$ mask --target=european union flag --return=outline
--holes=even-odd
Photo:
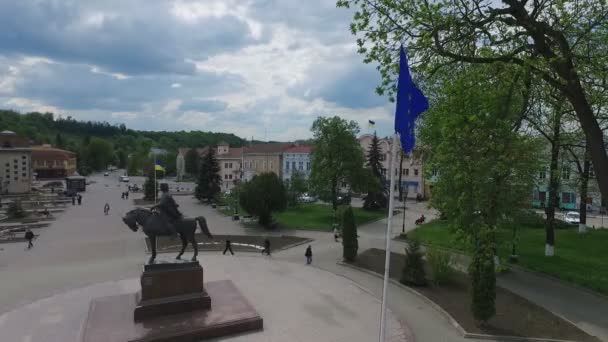
[[[395,131],[399,133],[402,147],[405,153],[411,152],[415,144],[415,134],[414,130],[416,118],[423,112],[428,109],[429,105],[428,101],[421,91],[415,86],[411,77],[408,64],[407,58],[402,45],[400,51],[400,65],[396,103],[395,126]]]

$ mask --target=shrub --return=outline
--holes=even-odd
[[[417,286],[425,286],[427,283],[423,260],[423,254],[420,247],[420,242],[416,239],[410,239],[407,248],[405,249],[406,253],[405,263],[400,280],[403,284]]]
[[[439,285],[447,283],[450,279],[454,270],[451,267],[451,253],[435,248],[428,249],[426,254],[428,263],[431,269],[433,282],[435,285]]]
[[[158,194],[158,182],[154,180],[154,170],[152,170],[148,175],[148,177],[144,184],[144,200],[149,201],[153,201],[155,198],[155,194]]]
[[[347,261],[351,262],[355,260],[357,255],[358,249],[357,230],[356,226],[353,212],[352,207],[348,206],[343,206],[346,208],[341,208],[338,212],[342,212],[342,234],[343,254],[343,258]]]
[[[16,200],[14,201],[8,205],[7,212],[7,216],[10,218],[24,218],[26,215],[25,211],[24,211],[20,202]]]

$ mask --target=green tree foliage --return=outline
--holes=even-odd
[[[446,283],[449,281],[453,271],[451,267],[451,253],[435,248],[427,248],[426,254],[428,263],[431,269],[433,282],[436,285],[441,285]]]
[[[358,253],[358,247],[357,228],[353,211],[351,206],[347,206],[343,209],[339,211],[342,213],[342,234],[343,256],[344,260],[351,262],[355,261]]]
[[[149,172],[146,180],[144,184],[144,200],[149,201],[153,201],[158,195],[159,185],[157,181],[155,181],[155,178],[154,171],[150,172]]]
[[[17,218],[15,219],[23,218],[27,215],[26,214],[24,210],[20,201],[16,200],[15,200],[8,205],[7,212],[7,216],[12,219]]]
[[[603,197],[608,199],[608,157],[600,120],[605,115],[596,109],[605,101],[605,94],[608,87],[606,81],[608,58],[608,27],[605,23],[608,9],[605,1],[590,0],[570,1],[555,0],[539,1],[494,1],[484,0],[423,2],[416,0],[337,0],[337,6],[354,8],[354,14],[350,29],[356,35],[360,53],[365,56],[365,63],[377,62],[383,79],[377,90],[379,94],[394,95],[398,69],[399,44],[406,41],[410,60],[427,76],[442,72],[447,73],[466,64],[506,64],[524,72],[531,72],[533,77],[559,92],[575,112],[589,145],[589,152]]]
[[[478,321],[485,322],[495,315],[496,283],[494,257],[493,232],[489,229],[483,229],[480,233],[477,245],[474,249],[472,261],[469,266],[469,276],[471,280],[471,299],[472,297],[471,309],[474,316]]]
[[[200,159],[198,153],[195,148],[190,148],[187,152],[184,158],[185,162],[185,172],[191,175],[197,175],[199,172]]]
[[[415,239],[410,239],[408,242],[408,246],[405,250],[406,253],[405,262],[400,281],[404,284],[415,286],[423,286],[427,285],[426,274],[424,268],[423,255],[419,241]]]
[[[105,140],[94,136],[86,147],[84,158],[87,165],[93,169],[97,171],[105,169],[113,160],[114,158],[113,148],[111,144]]]
[[[292,173],[291,177],[286,183],[288,203],[290,206],[294,206],[298,204],[299,197],[305,192],[307,191],[307,185],[306,180],[301,172],[294,170]]]
[[[57,133],[55,137],[55,147],[61,149],[65,148],[65,144],[61,134],[59,133]]]
[[[323,117],[317,118],[312,126],[312,130],[314,138],[314,148],[312,154],[312,161],[310,179],[310,184],[313,191],[321,199],[331,203],[335,211],[337,207],[337,196],[340,188],[345,184],[355,191],[365,189],[367,181],[363,167],[363,154],[356,137],[359,132],[359,128],[356,122],[345,120],[337,116],[329,118]]]
[[[381,159],[381,152],[379,144],[379,140],[375,131],[371,144],[367,152],[367,167],[371,170],[371,174],[378,184],[384,184],[385,180],[381,172],[382,168]],[[375,210],[388,207],[388,197],[382,186],[378,186],[371,189],[364,198],[364,209],[371,210]]]
[[[470,241],[472,245],[485,250],[487,244],[496,241],[482,241],[482,232],[486,229],[492,231],[515,215],[518,210],[529,205],[530,194],[538,168],[538,146],[535,141],[519,132],[523,115],[528,109],[528,89],[525,78],[516,70],[507,66],[495,65],[476,65],[458,70],[438,81],[433,104],[425,116],[420,129],[422,144],[428,147],[426,154],[427,169],[437,169],[439,174],[433,190],[432,205],[445,215],[454,230],[458,231],[460,236]],[[474,298],[488,296],[479,292],[494,291],[493,286],[483,289],[474,285]],[[479,284],[491,285],[484,277]]]
[[[287,200],[287,195],[285,187],[283,183],[275,173],[265,173],[254,176],[251,181],[241,184],[240,205],[250,214],[258,217],[259,224],[266,227],[270,227],[272,222],[272,212],[285,210]]]
[[[128,165],[128,155],[125,150],[121,149],[119,149],[116,153],[117,158],[118,162],[117,163],[117,167],[122,169],[126,169]]]
[[[195,197],[201,201],[206,200],[209,204],[221,190],[221,177],[219,174],[220,168],[215,155],[215,148],[210,148],[205,156],[202,158],[199,173],[197,184],[195,191]]]

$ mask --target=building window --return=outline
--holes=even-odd
[[[563,192],[562,195],[562,203],[575,203],[575,194],[573,193],[567,192]]]
[[[589,177],[594,178],[595,176],[594,170],[593,168],[593,164],[590,164],[589,169]]]
[[[299,170],[303,170],[304,164],[303,162],[299,162],[298,164],[299,168]]]
[[[24,155],[20,157],[22,157],[22,159],[26,159],[26,156]]]
[[[266,161],[264,161],[262,163],[264,171],[266,168]]]
[[[307,162],[306,165],[306,169],[307,171],[310,170],[310,162]]]
[[[407,167],[405,170],[405,175],[408,176],[409,176],[409,170]]]
[[[539,172],[539,179],[543,180],[546,179],[546,170],[543,170]]]
[[[285,168],[288,172],[289,170],[289,162],[286,162],[286,167]]]
[[[232,179],[232,174],[230,174],[229,177],[229,179]]]
[[[417,176],[418,176],[419,172],[418,173],[418,169],[414,169],[414,175]]]
[[[17,181],[18,181],[18,177],[14,177],[14,180]]]
[[[28,174],[24,173],[23,172],[22,177],[26,178],[24,177],[27,177],[27,175]]]
[[[22,171],[26,171],[26,167],[22,167]]]
[[[384,175],[386,175],[386,168],[382,168],[381,170],[381,174]]]
[[[294,160],[292,163],[292,169],[295,170],[296,168],[296,163]]]
[[[432,168],[431,174],[433,175],[431,176],[437,176],[438,174],[438,170],[436,168]]]
[[[396,177],[398,174],[398,170],[399,169],[395,168],[395,172],[394,173]]]

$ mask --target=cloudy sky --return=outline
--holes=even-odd
[[[317,116],[337,115],[357,121],[366,133],[368,119],[375,120],[380,134],[389,134],[393,105],[373,92],[380,79],[374,65],[365,65],[356,51],[355,37],[349,33],[351,11],[336,8],[334,0],[103,0],[0,0],[0,107],[23,111],[50,111],[84,120],[98,120],[125,124],[130,128],[150,130],[202,130],[230,132],[245,138],[288,140],[310,137],[310,125]]]

